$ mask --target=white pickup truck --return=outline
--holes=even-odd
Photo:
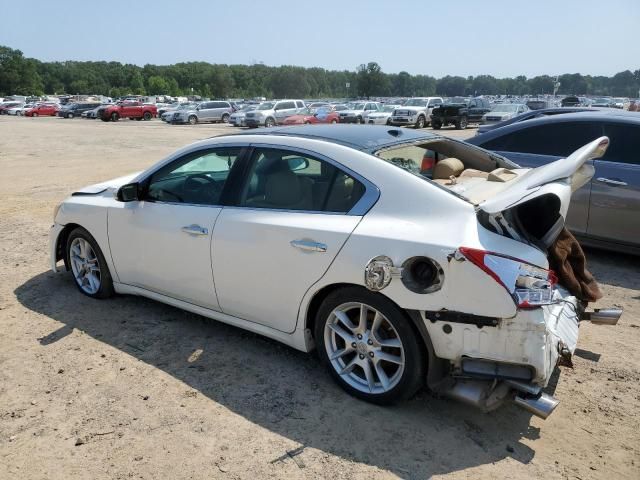
[[[397,108],[393,113],[390,119],[390,124],[396,126],[407,126],[412,125],[416,128],[423,128],[429,125],[430,121],[430,116],[433,108],[443,104],[443,99],[440,97],[415,97],[407,100],[402,106]]]

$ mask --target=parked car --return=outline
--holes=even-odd
[[[628,110],[630,105],[630,101],[629,98],[626,98],[618,97],[613,99],[613,107],[616,108],[621,109]]]
[[[391,125],[391,118],[395,110],[401,107],[400,105],[385,104],[380,111],[376,112],[369,113],[367,116],[367,123],[377,125]]]
[[[365,102],[356,102],[348,105],[348,109],[339,111],[340,123],[352,123],[361,124],[366,123],[368,115],[382,110],[382,105],[378,102],[363,101]]]
[[[526,102],[526,106],[531,110],[538,110],[551,108],[553,105],[549,101],[541,99],[531,99],[527,101]]]
[[[481,119],[481,124],[493,124],[514,118],[517,116],[530,110],[525,104],[497,104],[492,106],[491,105],[491,110],[483,115]]]
[[[231,104],[227,101],[206,101],[200,103],[194,107],[189,109],[177,109],[171,113],[173,114],[168,116],[166,122],[174,124],[183,124],[187,123],[193,125],[198,123],[213,122],[217,122],[228,123],[233,110]]]
[[[0,114],[5,115],[3,114],[7,114],[9,109],[16,107],[20,107],[20,106],[24,105],[24,102],[12,101],[8,101],[10,102],[5,102],[1,104],[0,105]]]
[[[553,162],[567,156],[577,146],[604,135],[610,139],[611,145],[603,156],[594,158],[589,164],[596,170],[593,178],[584,187],[574,193],[567,219],[567,226],[584,244],[619,251],[640,254],[640,147],[640,119],[637,114],[613,110],[603,110],[589,113],[577,113],[541,118],[517,123],[473,137],[469,142],[496,152],[525,167],[535,167]]]
[[[477,135],[498,128],[515,123],[545,116],[550,116],[569,113],[584,112],[596,112],[601,110],[597,108],[581,107],[557,107],[538,110],[531,110],[508,119],[497,123],[485,124],[480,125],[476,132]]]
[[[97,117],[104,121],[117,121],[121,118],[127,118],[139,120],[150,120],[157,114],[157,109],[155,105],[147,104],[137,101],[123,101],[115,104],[99,107],[97,113]]]
[[[198,104],[197,102],[185,102],[178,104],[170,109],[164,111],[161,115],[159,115],[162,121],[167,122],[173,117],[173,113],[177,111],[187,110],[191,110],[195,108]]]
[[[31,108],[32,108],[36,105],[34,104],[19,104],[15,106],[7,109],[5,111],[6,114],[12,116],[19,116],[23,115],[25,110]]]
[[[450,124],[454,125],[456,129],[465,129],[469,123],[475,123],[479,122],[484,114],[490,111],[490,105],[488,100],[482,97],[470,98],[454,97],[444,104],[438,107],[433,109],[431,116],[431,124],[432,128],[437,129]]]
[[[613,99],[609,98],[597,98],[592,101],[591,106],[595,107],[606,108],[615,108],[615,103]]]
[[[248,127],[253,128],[260,126],[271,127],[280,124],[289,116],[297,114],[305,108],[305,103],[301,100],[280,100],[276,101],[264,102],[258,105],[256,109],[245,114],[245,122]]]
[[[339,114],[327,107],[319,107],[321,108],[314,109],[308,108],[297,114],[285,118],[282,124],[287,125],[312,124],[325,123],[335,124],[339,122]]]
[[[93,102],[89,103],[71,103],[66,105],[60,109],[56,114],[60,117],[70,119],[76,117],[80,117],[85,112],[93,110],[99,107],[100,104]]]
[[[601,137],[557,164],[528,171],[513,171],[514,163],[463,142],[419,131],[404,130],[401,137],[385,126],[320,125],[291,127],[210,138],[183,148],[145,171],[81,189],[57,206],[50,234],[51,261],[54,272],[63,260],[81,294],[98,299],[118,293],[144,296],[266,336],[306,352],[315,348],[336,382],[355,397],[385,405],[411,396],[425,383],[436,392],[491,410],[515,396],[515,403],[546,419],[558,401],[544,392],[560,357],[568,359],[577,347],[579,319],[601,320],[605,313],[586,313],[576,298],[554,280],[544,249],[528,238],[547,244],[554,239],[539,224],[560,223],[569,203],[571,186],[586,180],[582,165],[607,146]],[[524,216],[510,226],[511,235],[489,224],[535,206],[537,222]],[[427,152],[439,157],[430,179],[420,173]],[[621,312],[607,311],[615,322]]]
[[[24,116],[32,117],[45,116],[56,116],[59,109],[59,105],[52,103],[42,103],[44,104],[39,104],[31,108],[24,111]]]
[[[416,128],[423,128],[427,126],[431,123],[431,115],[434,108],[442,105],[443,101],[441,97],[420,97],[408,99],[402,106],[397,108],[390,119],[390,124],[396,126],[413,126]]]
[[[583,103],[579,97],[571,95],[566,97],[561,100],[561,106],[564,107],[574,107],[581,106]]]
[[[258,105],[248,104],[242,107],[237,111],[231,114],[229,121],[230,124],[234,126],[242,127],[246,126],[245,121],[245,116],[247,112],[255,110]]]
[[[166,105],[157,108],[157,115],[160,119],[166,112],[170,111],[175,110],[182,105],[186,103],[195,105],[197,103],[191,102],[177,102]]]

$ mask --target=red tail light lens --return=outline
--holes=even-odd
[[[465,247],[460,247],[459,252],[466,258],[490,276],[510,293],[519,308],[533,308],[554,303],[553,299],[555,286],[557,282],[557,277],[553,271],[541,268],[516,258],[487,251]]]
[[[426,150],[423,157],[420,170],[421,174],[431,174],[432,170],[435,165],[435,152],[430,150]]]

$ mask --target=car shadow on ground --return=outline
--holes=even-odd
[[[587,259],[587,267],[591,272],[599,283],[621,287],[637,291],[640,290],[640,275],[637,274],[640,270],[640,256],[636,256],[594,248],[584,247],[585,254]]]
[[[353,399],[336,386],[315,355],[302,353],[260,336],[143,298],[123,296],[103,301],[93,300],[79,294],[70,276],[45,272],[30,279],[15,290],[16,297],[24,307],[62,323],[59,329],[38,340],[44,349],[78,329],[92,337],[167,373],[251,422],[300,444],[302,448],[314,448],[350,461],[371,465],[405,478],[424,478],[495,462],[510,457],[522,463],[529,463],[536,453],[522,441],[538,439],[539,429],[530,425],[531,415],[510,404],[494,412],[485,414],[459,403],[437,398],[425,391],[409,401],[394,407],[383,408]],[[193,353],[202,350],[196,359]]]

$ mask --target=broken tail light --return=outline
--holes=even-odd
[[[534,308],[553,303],[554,288],[557,283],[557,277],[552,270],[541,268],[516,258],[487,251],[460,246],[459,251],[463,256],[481,269],[507,290],[519,308]]]

